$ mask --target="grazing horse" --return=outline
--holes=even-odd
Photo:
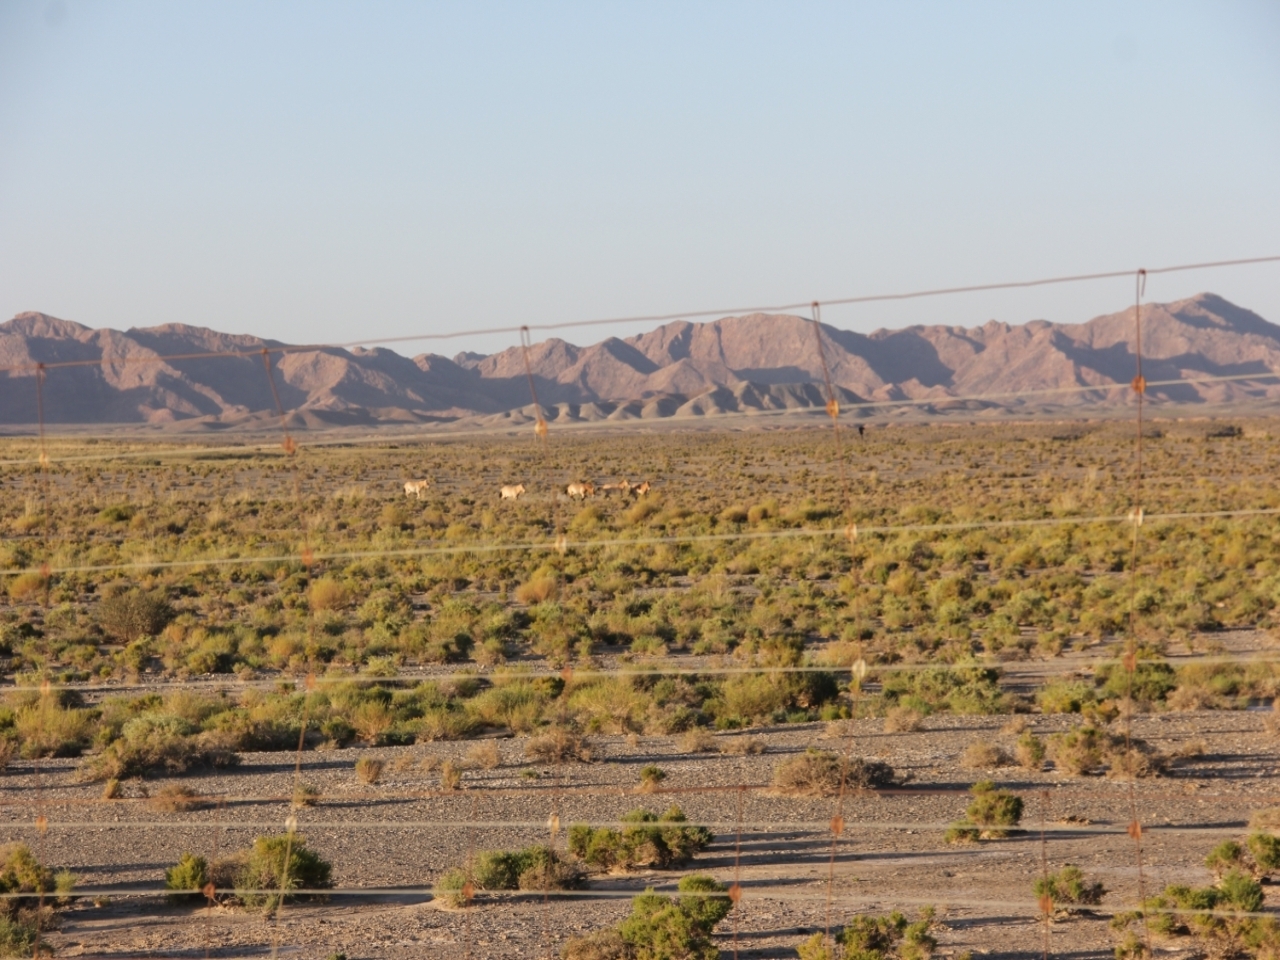
[[[651,489],[651,485],[649,481],[646,480],[630,489],[631,494],[638,498],[647,494]]]
[[[595,494],[595,488],[590,482],[584,483],[569,483],[566,489],[567,496],[573,499],[582,500]]]
[[[422,495],[430,486],[430,481],[424,480],[405,481],[404,486],[404,491],[406,496],[415,496],[417,500],[422,500]]]
[[[500,490],[500,500],[516,500],[527,491],[523,484],[513,486],[502,486]]]
[[[616,492],[621,493],[624,497],[630,494],[633,485],[625,478],[617,483],[604,484],[600,489],[605,496],[612,492]]]

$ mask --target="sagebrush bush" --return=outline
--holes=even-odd
[[[590,762],[593,758],[594,752],[589,741],[573,731],[560,727],[556,727],[532,737],[526,742],[525,751],[527,757],[542,763],[577,762]]]
[[[1033,893],[1040,898],[1046,898],[1055,907],[1070,909],[1081,906],[1099,905],[1106,891],[1101,881],[1086,881],[1083,872],[1077,867],[1068,865],[1045,877],[1037,878],[1033,884]]]
[[[960,761],[960,766],[967,769],[992,769],[1009,765],[1013,760],[1001,747],[984,740],[978,740],[970,743],[961,754]]]
[[[289,897],[289,890],[321,890],[332,886],[332,868],[330,863],[308,848],[303,834],[259,836],[250,848],[239,857],[240,865],[235,874],[234,881],[237,898],[247,906],[262,906],[268,910],[274,909],[282,895]]]
[[[210,881],[209,865],[204,857],[188,852],[184,852],[176,865],[165,870],[165,885],[167,890],[171,891],[170,897],[172,901],[178,902],[199,896]]]
[[[720,951],[711,939],[714,929],[733,909],[726,887],[707,875],[694,874],[682,878],[677,885],[678,894],[674,898],[657,894],[650,890],[632,899],[632,913],[616,928],[570,939],[563,947],[561,957],[568,960],[717,960]]]
[[[998,790],[992,781],[983,779],[970,788],[972,799],[966,810],[965,819],[954,824],[947,832],[946,840],[951,843],[980,840],[1005,838],[1020,824],[1023,808],[1023,800],[1010,792]]]
[[[813,796],[835,796],[840,790],[843,782],[844,788],[859,789],[880,789],[892,786],[897,782],[893,768],[885,762],[852,757],[845,759],[832,753],[811,748],[804,753],[780,762],[773,769],[773,789],[782,794]]]
[[[680,807],[674,805],[660,815],[640,808],[631,811],[622,818],[625,825],[621,831],[606,827],[593,828],[585,824],[575,824],[569,828],[568,845],[570,852],[590,868],[602,872],[644,869],[669,869],[685,864],[712,842],[714,836],[705,827],[688,825],[686,817]]]
[[[98,619],[103,629],[109,634],[127,643],[135,641],[143,637],[158,635],[175,616],[175,612],[162,591],[145,591],[135,588],[111,594],[101,601],[98,607]]]
[[[796,946],[800,960],[928,960],[937,948],[937,942],[930,932],[935,922],[932,908],[925,908],[917,921],[911,921],[897,911],[885,916],[864,915],[856,917],[844,928],[834,933],[830,940],[821,933],[815,934]]]

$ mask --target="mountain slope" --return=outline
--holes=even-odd
[[[34,363],[75,365],[47,368],[42,389],[45,420],[50,423],[173,423],[215,426],[257,423],[276,415],[275,392],[293,422],[303,426],[466,420],[483,426],[534,420],[523,352],[517,347],[491,355],[461,354],[452,360],[431,353],[409,358],[388,349],[297,348],[270,353],[270,378],[260,351],[281,343],[179,324],[123,331],[93,328],[38,313],[23,313],[0,326],[0,423],[28,424],[38,419]],[[553,337],[529,348],[529,362],[540,401],[553,419],[588,420],[710,415],[819,407],[825,403],[817,339],[812,322],[796,316],[757,314],[702,323],[676,321],[640,335],[581,347]],[[1132,309],[1077,324],[991,322],[976,328],[934,325],[862,334],[823,326],[822,353],[844,406],[866,401],[946,404],[954,398],[993,395],[981,402],[1013,407],[1024,401],[1003,395],[1040,391],[1026,401],[1057,406],[1087,404],[1116,395],[1106,387],[1128,383],[1135,371]],[[1148,381],[1259,375],[1280,371],[1280,328],[1214,294],[1203,294],[1179,302],[1143,306],[1143,369]],[[1151,399],[1192,403],[1280,397],[1280,381],[1272,379],[1152,387]]]

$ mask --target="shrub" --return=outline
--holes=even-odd
[[[571,826],[568,835],[569,851],[589,867],[599,871],[630,870],[645,868],[668,869],[685,864],[710,844],[714,837],[705,827],[688,825],[686,816],[678,806],[673,806],[660,816],[642,808],[632,810],[622,818],[626,825],[621,832],[610,828],[592,828],[584,823]]]
[[[685,957],[691,960],[717,960],[720,951],[710,939],[715,927],[733,909],[726,887],[707,875],[695,874],[682,878],[678,884],[679,895],[674,898],[659,895],[649,891],[632,899],[632,914],[617,928],[621,938],[638,958]]]
[[[165,885],[167,890],[171,891],[170,899],[176,903],[200,894],[209,882],[210,878],[208,862],[204,857],[188,852],[184,852],[177,864],[165,871]]]
[[[97,780],[122,779],[154,772],[181,773],[196,767],[227,767],[236,765],[240,759],[227,745],[226,737],[214,731],[193,733],[195,726],[173,715],[143,714],[125,722],[121,730],[121,736],[100,753],[87,759],[81,770],[87,778]]]
[[[741,756],[763,754],[767,749],[767,744],[765,740],[759,737],[740,735],[720,738],[716,741],[719,752],[725,755]]]
[[[966,811],[966,818],[952,825],[947,832],[946,841],[951,843],[1004,838],[1020,823],[1023,810],[1023,802],[1020,797],[1008,792],[997,790],[993,781],[985,780],[974,784],[970,791],[973,798]]]
[[[1112,922],[1113,928],[1121,932],[1123,939],[1117,951],[1131,948],[1134,938],[1133,925],[1142,923],[1155,935],[1171,939],[1185,937],[1194,939],[1201,948],[1198,952],[1219,956],[1274,957],[1274,945],[1280,942],[1280,926],[1273,917],[1247,916],[1261,910],[1264,901],[1263,886],[1243,872],[1233,870],[1225,873],[1213,887],[1197,888],[1172,884],[1159,894],[1144,901],[1140,910],[1117,915]]]
[[[1218,879],[1232,872],[1245,872],[1256,878],[1264,878],[1280,868],[1280,838],[1268,833],[1253,833],[1243,844],[1231,840],[1225,841],[1213,849],[1206,858],[1205,865]]]
[[[451,791],[456,790],[460,786],[462,777],[460,769],[451,760],[447,760],[441,765],[440,774],[440,782],[442,790]]]
[[[148,799],[148,805],[159,811],[171,813],[184,812],[199,809],[206,805],[200,795],[188,786],[177,784],[166,784]]]
[[[1011,759],[1007,753],[999,747],[984,740],[978,740],[970,743],[962,753],[960,759],[960,766],[967,769],[991,769],[1010,765]]]
[[[514,592],[514,597],[518,602],[526,604],[535,604],[554,599],[558,594],[558,581],[552,577],[538,577],[518,586]]]
[[[517,851],[483,851],[472,858],[469,871],[456,868],[446,872],[434,886],[434,894],[453,906],[464,906],[478,891],[495,892],[520,890],[533,891],[576,889],[583,885],[584,877],[579,867],[557,854],[551,847],[533,846]]]
[[[316,806],[321,798],[321,793],[313,784],[305,783],[299,783],[293,791],[292,804],[294,808],[307,808]]]
[[[73,707],[65,708],[53,695],[42,695],[33,703],[18,710],[14,717],[14,726],[23,755],[30,758],[45,757],[77,757],[89,743],[92,735],[92,717],[90,711]]]
[[[639,789],[643,792],[653,792],[659,788],[661,784],[666,778],[666,773],[659,767],[655,765],[646,765],[640,772],[640,785]]]
[[[65,905],[70,902],[76,878],[67,871],[54,872],[41,864],[25,844],[16,843],[0,847],[0,918],[0,956],[23,956],[30,951],[40,931],[52,922],[52,907]],[[47,895],[45,911],[39,910],[41,894]]]
[[[243,858],[243,865],[235,877],[236,896],[247,906],[261,905],[268,911],[278,905],[281,894],[273,891],[283,891],[285,896],[293,889],[316,890],[331,886],[331,865],[317,854],[307,848],[305,838],[297,833],[258,837]]]
[[[310,587],[307,593],[308,602],[311,609],[316,612],[341,610],[350,604],[350,596],[346,588],[340,582],[328,577],[322,577],[314,582]]]
[[[1043,740],[1029,730],[1025,730],[1017,741],[1015,747],[1015,757],[1019,765],[1028,770],[1039,771],[1043,765],[1046,752]]]
[[[1109,776],[1122,778],[1152,776],[1161,773],[1168,766],[1169,758],[1158,754],[1142,740],[1134,738],[1126,743],[1125,738],[1093,726],[1085,725],[1064,733],[1055,734],[1049,739],[1048,753],[1058,769],[1074,775],[1098,775],[1105,773]]]
[[[903,706],[896,706],[887,709],[884,721],[884,732],[888,733],[909,732],[916,732],[924,728],[924,715],[918,710]]]
[[[47,584],[47,579],[38,572],[26,572],[14,577],[9,586],[9,596],[15,601],[20,602],[37,596],[45,591]]]
[[[452,868],[441,875],[433,886],[433,896],[451,907],[462,907],[468,904],[474,892],[474,887],[469,880],[465,871],[458,868]]]
[[[1060,905],[1068,909],[1080,906],[1098,905],[1107,891],[1100,881],[1086,882],[1083,873],[1078,867],[1067,865],[1060,870],[1045,877],[1038,878],[1033,885],[1033,891],[1037,897],[1046,898],[1055,906]]]
[[[384,766],[384,761],[371,757],[361,757],[356,763],[354,768],[357,778],[363,783],[372,785],[377,783],[381,776]]]
[[[156,636],[173,620],[175,613],[162,591],[147,592],[134,588],[112,594],[101,601],[98,610],[98,621],[107,633],[126,643],[130,643],[146,636]]]
[[[631,955],[628,946],[616,928],[608,928],[579,937],[575,937],[566,942],[561,953],[562,960],[628,960]]]
[[[527,757],[542,763],[552,763],[576,761],[581,762],[590,762],[594,756],[590,743],[583,737],[564,727],[555,727],[541,734],[531,737],[526,744],[525,751]]]
[[[502,762],[501,751],[496,740],[487,740],[472,746],[467,755],[469,760],[484,769],[494,769],[500,766]]]
[[[694,727],[685,732],[679,739],[679,745],[681,750],[687,753],[699,753],[712,752],[716,750],[716,741],[713,735],[706,729],[699,727]]]
[[[913,922],[897,911],[885,916],[866,915],[855,917],[851,923],[833,935],[834,945],[822,934],[815,934],[796,946],[800,960],[928,960],[936,949],[937,942],[930,932],[935,920],[931,907],[921,911],[920,919]]]
[[[835,754],[810,748],[804,753],[781,762],[774,767],[773,786],[776,791],[787,795],[831,796],[837,794],[842,787],[855,789],[878,789],[893,786],[896,781],[892,767],[880,761],[850,758],[846,761]]]

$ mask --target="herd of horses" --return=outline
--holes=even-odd
[[[571,499],[582,500],[599,494],[606,497],[615,493],[625,498],[632,497],[639,498],[648,494],[652,488],[648,479],[636,485],[625,478],[617,482],[603,484],[598,488],[590,482],[577,482],[568,484],[564,494]],[[430,480],[408,480],[404,484],[404,494],[420,500],[430,487]],[[523,484],[500,486],[500,500],[517,500],[527,491]]]

